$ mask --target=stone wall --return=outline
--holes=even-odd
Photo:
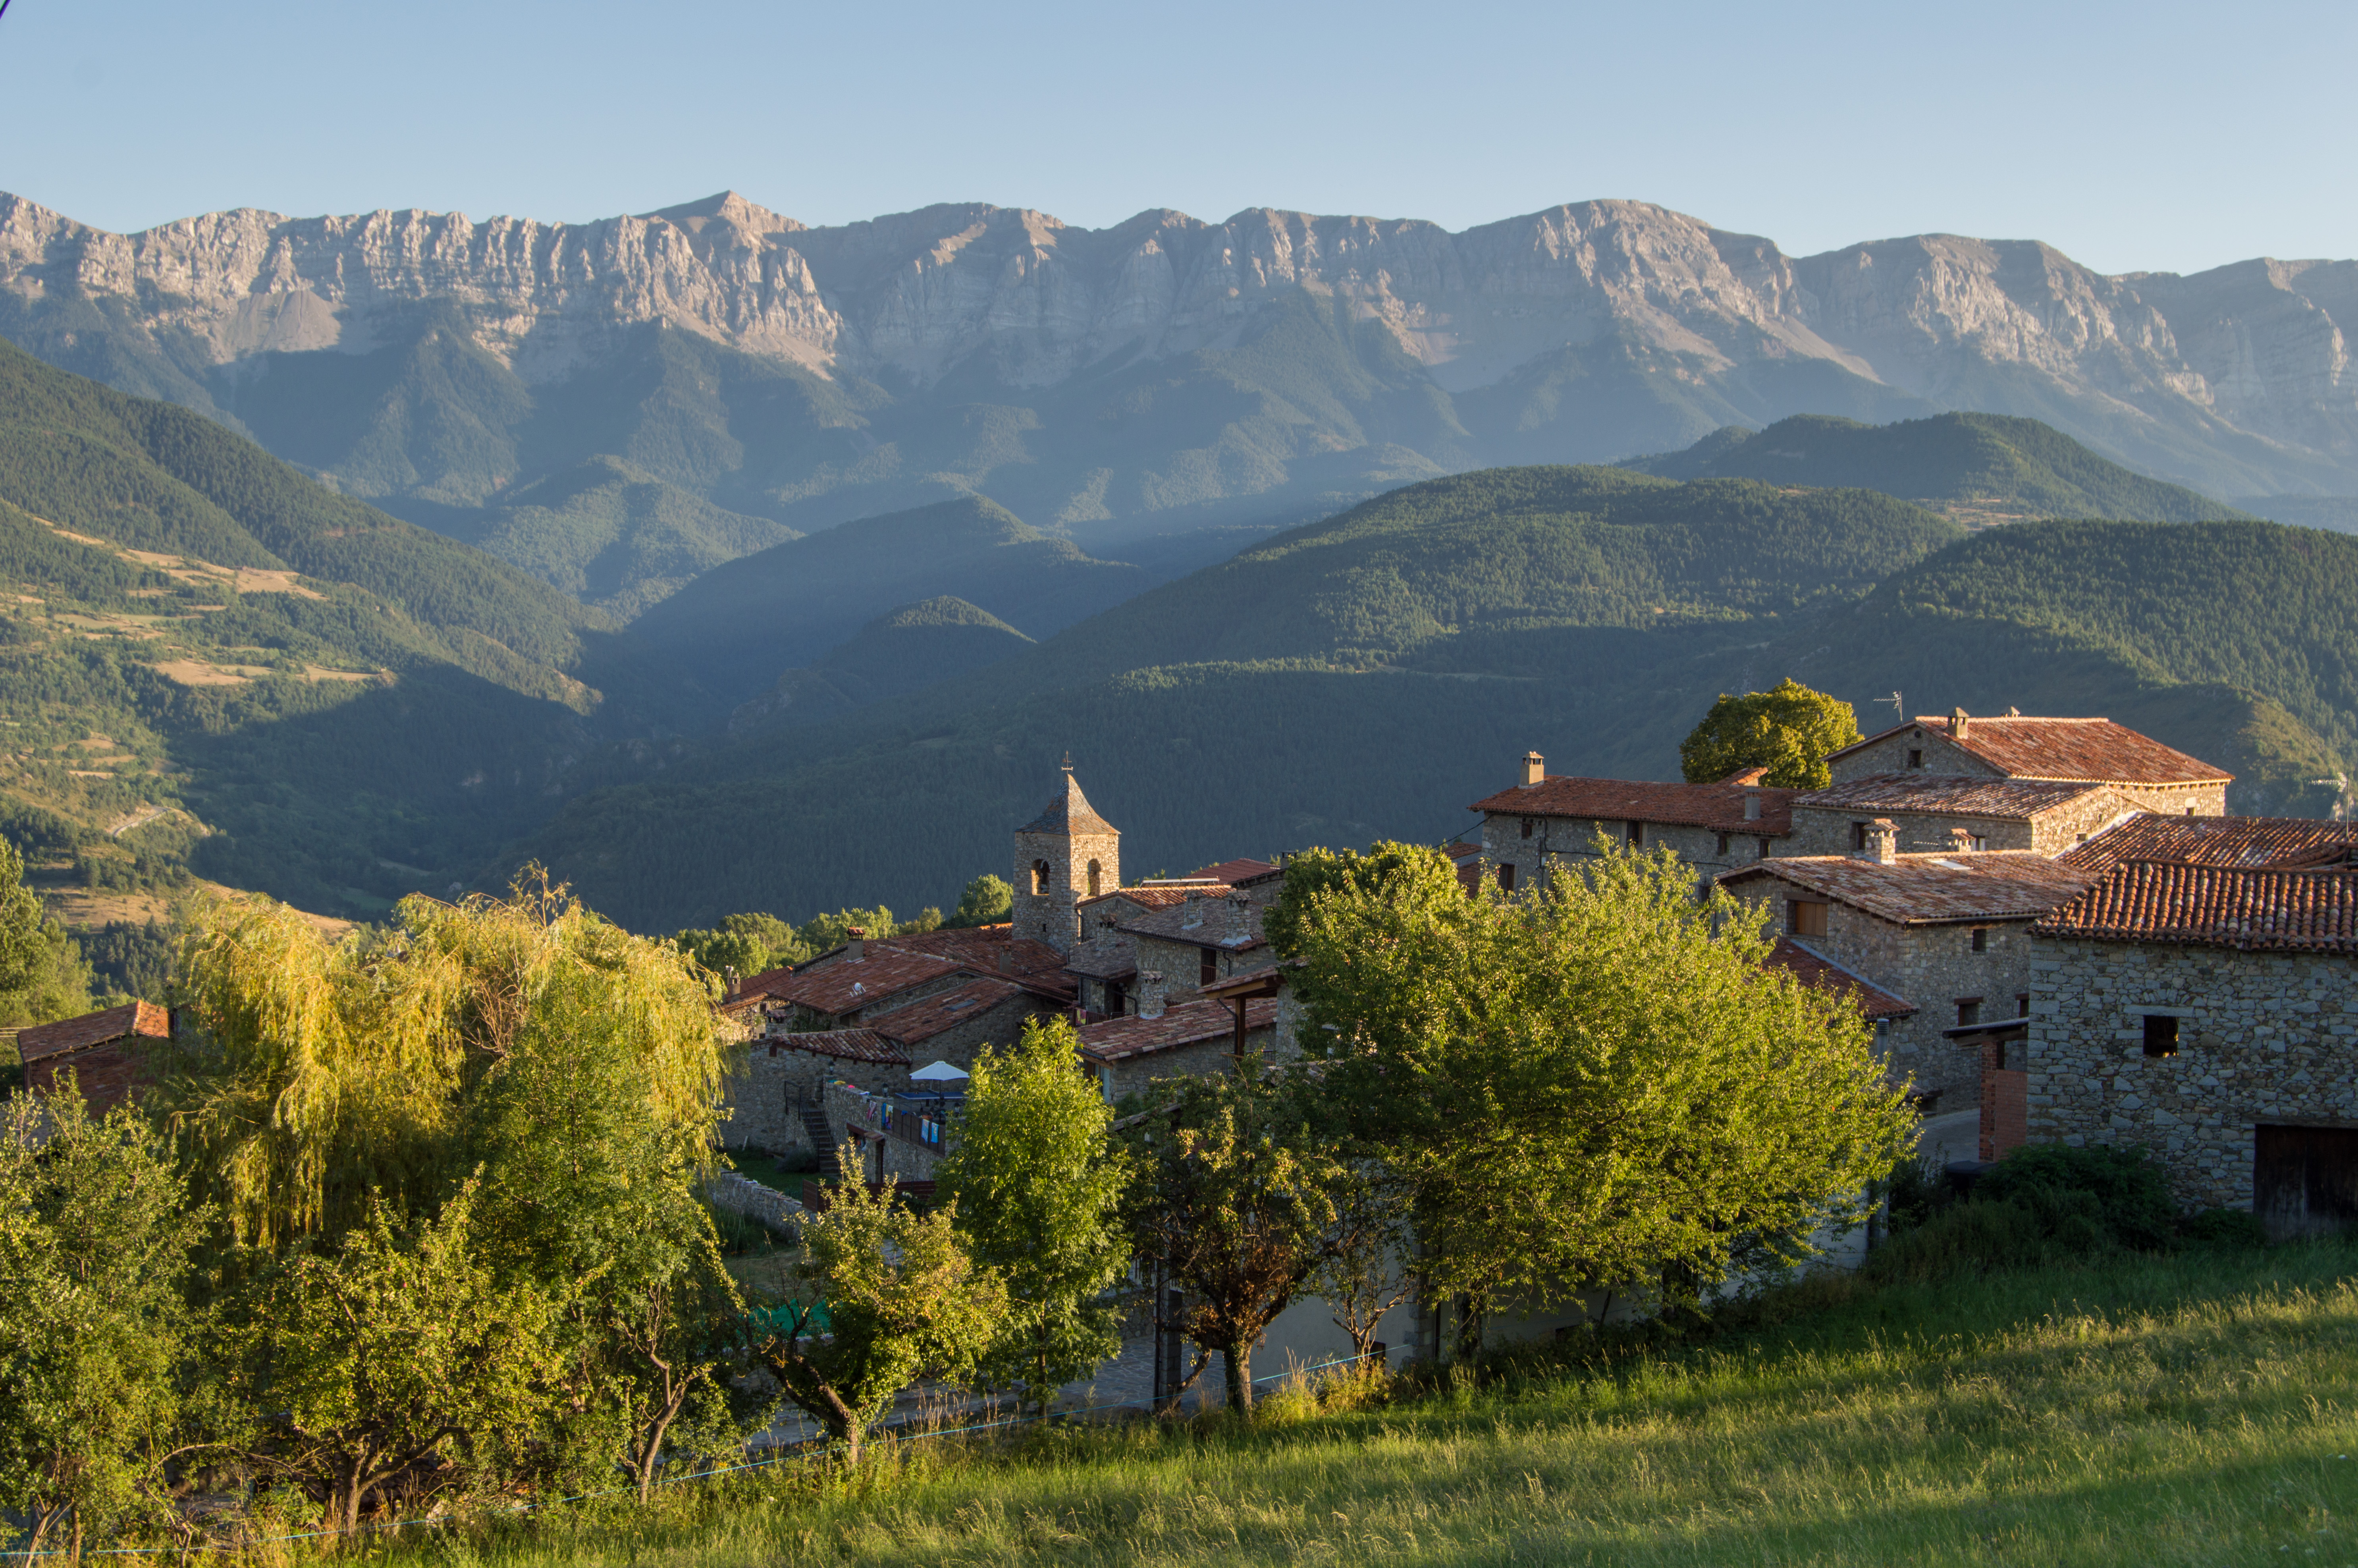
[[[781,1233],[789,1233],[806,1212],[800,1202],[735,1172],[719,1172],[704,1181],[703,1196],[715,1207],[748,1216]]]
[[[2358,968],[2345,957],[2244,953],[2216,947],[2039,938],[2030,964],[2031,1021],[2028,1046],[2028,1139],[2035,1143],[2146,1145],[2169,1169],[2176,1194],[2188,1207],[2251,1207],[2253,1199],[2254,1127],[2264,1122],[2358,1126]],[[2147,1014],[2178,1019],[2176,1054],[2147,1057],[2144,1043]]]
[[[1485,874],[1495,880],[1501,866],[1514,866],[1513,884],[1518,891],[1542,886],[1550,871],[1597,857],[1597,835],[1616,844],[1628,844],[1628,822],[1486,813],[1483,832]],[[1642,823],[1639,847],[1647,850],[1665,844],[1697,871],[1699,881],[1706,881],[1723,871],[1755,863],[1771,853],[1792,853],[1778,836]],[[1532,830],[1527,838],[1521,829],[1528,821]]]
[[[1022,992],[979,1011],[936,1033],[917,1041],[895,1041],[895,1048],[910,1057],[913,1068],[925,1066],[939,1059],[963,1070],[970,1070],[977,1056],[987,1047],[1006,1048],[1019,1040],[1025,1022],[1033,1017],[1051,1017],[1058,1011],[1053,1004]]]
[[[1994,779],[2006,776],[2003,771],[1957,748],[1934,739],[1943,734],[1943,727],[1915,726],[1829,761],[1831,782],[1836,784],[1883,774],[1911,773]],[[1909,767],[1909,752],[1921,752],[1922,767]]]
[[[1078,832],[1070,835],[1019,832],[1015,837],[1014,893],[1011,914],[1012,935],[1044,941],[1061,952],[1068,952],[1078,938],[1080,925],[1076,905],[1083,899],[1120,887],[1119,834]],[[1034,867],[1045,862],[1044,891],[1034,892]],[[1090,863],[1097,866],[1096,888],[1090,887]]]
[[[1124,1097],[1147,1091],[1155,1080],[1228,1074],[1235,1062],[1233,1034],[1225,1034],[1217,1038],[1108,1064],[1099,1068],[1100,1086],[1108,1103],[1119,1103]],[[1247,1031],[1247,1050],[1250,1058],[1265,1062],[1271,1057],[1272,1032],[1267,1027]]]
[[[1901,925],[1836,902],[1827,902],[1827,933],[1797,939],[1915,1006],[1918,1011],[1878,1030],[1877,1042],[1894,1074],[1910,1079],[1919,1093],[1939,1092],[1939,1113],[1973,1108],[1980,1103],[1981,1074],[1975,1050],[1950,1041],[1942,1032],[1958,1024],[1958,1004],[1963,999],[1979,998],[1981,1022],[2017,1017],[2021,997],[2030,989],[2031,940],[2027,918],[1983,923]],[[1775,879],[1757,878],[1731,890],[1750,902],[1771,901],[1772,930],[1790,936],[1791,899],[1800,890]],[[1985,950],[1973,951],[1974,931],[1984,931]]]
[[[1792,808],[1793,835],[1779,852],[1796,855],[1849,854],[1855,851],[1854,827],[1877,816],[1888,817],[1898,829],[1897,848],[1900,853],[1949,852],[1955,849],[1953,831],[1961,827],[1983,838],[1985,850],[2028,850],[2051,857],[2059,855],[2127,813],[2143,809],[2127,791],[2109,786],[2029,818],[1921,813],[1893,809],[1870,813],[1797,805]]]
[[[1194,944],[1141,934],[1134,936],[1137,969],[1141,972],[1157,972],[1165,976],[1167,1001],[1174,1004],[1196,998],[1201,984],[1202,958],[1207,949]],[[1217,979],[1223,979],[1271,968],[1275,958],[1269,946],[1259,945],[1242,952],[1212,948]],[[1206,915],[1207,922],[1216,922],[1221,917],[1217,908]],[[1135,992],[1129,1012],[1136,1013]]]
[[[925,1144],[889,1131],[884,1126],[884,1098],[837,1084],[828,1087],[824,1104],[827,1120],[840,1149],[857,1148],[864,1181],[879,1182],[891,1175],[904,1181],[934,1181],[940,1153],[950,1146],[946,1132],[941,1146]]]
[[[795,1049],[790,1038],[756,1040],[725,1056],[721,1102],[725,1117],[719,1130],[724,1147],[784,1154],[812,1150],[811,1141],[797,1112],[799,1105],[818,1103],[827,1083],[840,1077],[871,1090],[907,1087],[908,1067],[845,1060]]]

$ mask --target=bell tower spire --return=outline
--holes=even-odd
[[[1040,815],[1016,831],[1011,935],[1042,941],[1068,953],[1079,936],[1078,903],[1120,886],[1119,832],[1093,809],[1075,778],[1069,751],[1062,762],[1062,786]]]

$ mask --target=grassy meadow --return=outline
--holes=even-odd
[[[2206,1251],[1928,1285],[1865,1286],[1844,1276],[1807,1281],[1765,1302],[1753,1323],[1691,1346],[1633,1346],[1585,1360],[1552,1348],[1494,1366],[1483,1379],[1325,1402],[1299,1389],[1267,1400],[1256,1426],[1081,1425],[990,1445],[909,1443],[846,1480],[783,1466],[674,1487],[650,1509],[600,1500],[497,1529],[453,1530],[363,1547],[369,1557],[475,1568],[557,1568],[622,1563],[719,1568],[723,1564],[1603,1563],[1619,1564],[2358,1563],[2358,1247],[2338,1242],[2255,1250]]]

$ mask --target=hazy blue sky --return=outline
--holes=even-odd
[[[2192,270],[2251,255],[2358,257],[2358,126],[2351,88],[2358,5],[2272,4],[1578,5],[835,5],[420,0],[362,5],[337,0],[13,0],[0,27],[0,188],[117,231],[241,204],[300,214],[405,206],[577,220],[654,208],[729,188],[805,222],[826,224],[951,200],[1030,206],[1094,227],[1158,205],[1216,220],[1256,205],[1432,219],[1455,230],[1570,200],[1617,196],[1656,201],[1807,254],[1855,240],[1931,231],[2046,240],[2100,270]]]

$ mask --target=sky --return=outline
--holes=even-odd
[[[1093,228],[1160,206],[1214,221],[1255,205],[1434,221],[1454,231],[1585,198],[1647,200],[1803,254],[1925,231],[2045,241],[2098,271],[2193,271],[2251,256],[2358,258],[2358,124],[2348,85],[2358,4],[2244,4],[1653,5],[1392,4],[986,5],[479,0],[358,5],[341,0],[9,0],[0,26],[0,189],[116,232],[241,205],[299,215],[407,207],[573,221],[651,210],[728,189],[809,224],[838,223],[948,200],[1029,207]]]

